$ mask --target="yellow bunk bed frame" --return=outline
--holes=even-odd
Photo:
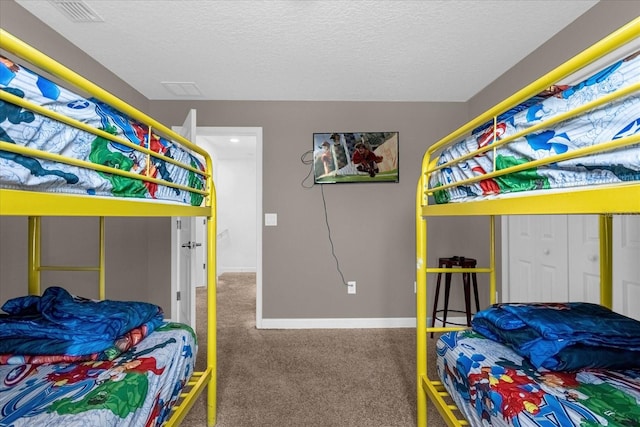
[[[438,153],[445,147],[457,142],[478,126],[491,120],[495,122],[500,114],[530,98],[575,72],[635,39],[640,37],[640,16],[584,51],[474,119],[430,147],[424,155],[416,196],[416,254],[417,260],[416,283],[416,309],[417,423],[419,427],[427,427],[427,401],[431,400],[449,427],[470,425],[461,415],[440,381],[430,379],[427,373],[428,333],[460,330],[464,327],[427,327],[427,274],[445,272],[447,269],[427,267],[427,222],[429,217],[440,216],[462,216],[477,215],[488,216],[490,221],[490,248],[489,267],[455,270],[462,272],[489,273],[490,302],[495,304],[496,286],[495,247],[495,217],[499,215],[532,214],[598,214],[600,239],[600,299],[602,306],[612,307],[612,214],[640,213],[640,182],[635,182],[597,187],[586,187],[560,192],[538,192],[477,201],[433,205],[429,204],[429,197],[433,192],[428,183],[432,173],[450,164],[436,166]],[[604,149],[609,150],[640,142],[640,133],[631,136],[512,167],[455,183],[438,187],[439,190],[458,185],[462,185],[567,159],[584,156]],[[525,133],[530,133],[625,95],[640,92],[640,85],[636,84],[624,91],[619,91],[541,125],[534,126]],[[520,132],[471,153],[458,161],[480,154],[523,136],[524,132]]]
[[[126,199],[102,197],[88,197],[76,195],[0,189],[0,215],[29,217],[28,289],[30,294],[40,294],[40,272],[46,270],[85,271],[97,271],[99,278],[99,297],[105,298],[104,217],[150,217],[195,216],[207,218],[207,261],[208,265],[207,314],[207,359],[206,370],[194,373],[182,392],[165,426],[175,426],[180,424],[203,391],[207,388],[207,426],[214,426],[216,422],[216,232],[216,202],[212,171],[212,161],[208,153],[185,138],[24,42],[0,28],[0,49],[18,57],[72,86],[104,102],[146,126],[152,131],[201,156],[205,161],[205,173],[185,165],[183,166],[205,177],[207,186],[201,190],[194,190],[160,179],[150,178],[100,165],[96,165],[0,141],[0,150],[59,161],[65,163],[152,182],[161,185],[197,192],[204,196],[203,206],[192,206],[135,199]],[[40,225],[42,216],[100,216],[100,243],[98,267],[44,266],[40,265]],[[0,100],[8,101],[65,123],[129,146],[129,142],[111,136],[79,122],[33,104],[0,90]],[[149,155],[157,155],[146,149],[135,147]],[[163,158],[167,162],[175,163],[173,159]]]

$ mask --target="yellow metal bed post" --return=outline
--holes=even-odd
[[[612,289],[613,285],[612,276],[612,253],[613,219],[611,214],[599,214],[599,235],[600,257],[600,304],[612,310]]]
[[[28,288],[28,295],[40,295],[40,265],[41,267],[40,248],[41,217],[35,216],[30,216],[28,219]]]
[[[99,299],[102,300],[106,299],[106,295],[105,266],[105,217],[101,215],[99,223],[99,265],[98,269],[99,281]]]
[[[216,423],[217,409],[217,341],[217,281],[216,248],[217,230],[216,195],[212,177],[208,177],[208,184],[211,189],[211,214],[208,219],[207,232],[208,239],[207,240],[208,248],[207,252],[208,272],[207,297],[208,311],[207,346],[207,364],[210,371],[211,378],[208,388],[208,399],[207,422],[209,427],[213,427]],[[212,170],[210,164],[208,170]]]
[[[422,206],[423,188],[422,181],[425,175],[422,175],[418,182],[416,201],[416,310],[416,340],[417,414],[417,426],[427,426],[426,401],[426,395],[422,387],[422,380],[427,374],[427,366],[426,343],[427,338],[426,325],[426,276],[427,254],[426,240],[427,238],[427,226],[425,218],[422,215]]]
[[[491,215],[490,218],[490,262],[489,269],[490,267],[489,280],[490,304],[496,304],[496,272],[495,241],[495,215]]]

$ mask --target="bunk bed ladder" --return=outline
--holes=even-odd
[[[105,300],[105,247],[104,243],[105,231],[105,222],[104,217],[100,217],[99,228],[99,260],[97,266],[45,266],[41,265],[41,235],[42,221],[40,216],[30,216],[28,220],[28,231],[29,235],[28,252],[28,263],[29,267],[28,276],[28,293],[31,295],[41,295],[41,271],[94,271],[98,273],[99,287],[99,300]]]
[[[446,332],[466,329],[469,327],[428,327],[427,322],[427,303],[418,303],[416,307],[417,328],[417,352],[416,356],[418,380],[417,401],[417,426],[427,426],[427,396],[433,401],[445,422],[451,427],[465,426],[469,425],[468,421],[457,416],[458,410],[455,404],[444,399],[451,399],[441,381],[429,379],[428,355],[427,334],[433,332]],[[420,202],[418,199],[416,217],[417,240],[416,245],[417,262],[416,295],[416,301],[426,301],[427,295],[427,275],[433,273],[448,273],[451,269],[441,268],[427,268],[427,219],[421,215]],[[496,288],[495,227],[495,216],[489,215],[489,238],[490,251],[489,267],[457,268],[455,272],[484,273],[489,273],[489,296],[490,304],[496,303],[497,296]]]

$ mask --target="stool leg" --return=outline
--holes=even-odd
[[[443,325],[441,326],[445,327],[446,325],[447,316],[448,312],[448,307],[450,291],[451,283],[451,278],[452,274],[450,273],[445,273],[445,298],[443,316]]]
[[[441,281],[441,273],[438,273],[437,276],[436,286],[434,299],[433,308],[432,318],[431,323],[431,327],[434,327],[436,318],[438,301]],[[434,334],[435,333],[431,332],[431,336],[433,339]]]
[[[465,300],[465,309],[467,321],[467,326],[471,326],[471,318],[470,295],[470,282],[469,273],[463,273],[464,298]]]
[[[476,273],[472,273],[472,278],[474,294],[476,307],[476,313],[481,310],[480,309],[479,304],[478,289],[477,278]]]

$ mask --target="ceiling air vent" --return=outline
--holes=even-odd
[[[164,87],[175,96],[181,96],[185,97],[190,96],[202,96],[202,93],[198,87],[194,82],[160,82]]]
[[[59,10],[73,22],[104,22],[104,19],[101,17],[85,3],[83,1],[75,0],[49,0],[51,4],[55,6]]]

